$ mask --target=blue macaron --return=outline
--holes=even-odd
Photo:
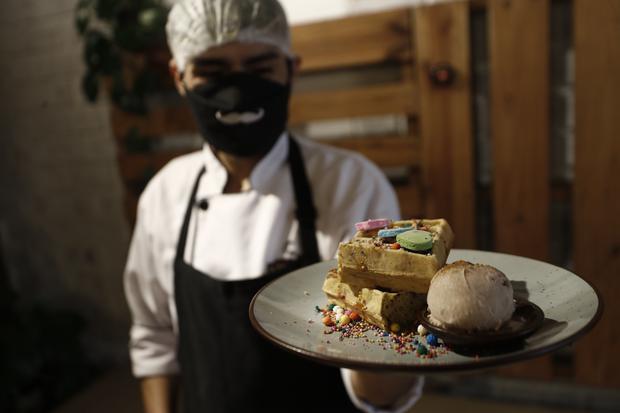
[[[411,230],[411,227],[395,227],[397,228],[383,229],[378,231],[378,237],[383,238],[391,238],[395,237],[399,234]]]

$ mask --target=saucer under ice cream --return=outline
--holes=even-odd
[[[464,261],[458,261],[442,268],[432,278],[427,297],[427,301],[431,322],[443,327],[472,331],[494,330],[498,329],[511,318],[515,308],[512,285],[506,275],[492,266],[481,264],[474,264]]]

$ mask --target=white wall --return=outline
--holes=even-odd
[[[289,20],[292,25],[330,19],[334,19],[357,14],[406,6],[410,6],[424,4],[431,4],[449,0],[310,0],[280,0],[287,14]]]
[[[74,28],[74,7],[78,0],[3,0],[0,20],[0,170],[0,246],[5,257],[11,281],[21,299],[31,301],[45,299],[50,305],[75,309],[86,316],[91,326],[90,337],[105,349],[107,340],[114,336],[124,354],[127,334],[128,315],[122,289],[122,273],[129,236],[127,224],[122,209],[123,199],[107,104],[92,105],[86,102],[79,87],[83,71],[82,44]]]

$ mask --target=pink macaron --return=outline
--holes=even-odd
[[[360,231],[367,231],[377,229],[385,228],[391,225],[392,220],[386,219],[369,219],[369,220],[356,223],[355,228]]]

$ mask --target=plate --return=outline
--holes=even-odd
[[[249,314],[253,326],[265,338],[285,350],[321,363],[348,368],[408,371],[428,373],[472,370],[493,367],[536,357],[556,350],[573,342],[592,328],[600,318],[602,310],[602,302],[596,289],[583,279],[569,271],[537,260],[507,254],[470,250],[451,250],[448,262],[461,260],[492,265],[506,274],[513,284],[516,299],[529,301],[540,307],[545,316],[542,325],[516,346],[494,346],[493,351],[450,351],[435,358],[419,358],[413,353],[401,354],[364,339],[345,338],[341,341],[336,333],[327,335],[314,306],[325,307],[327,300],[321,288],[327,271],[337,266],[336,260],[324,261],[287,274],[266,285],[254,297],[250,305]]]
[[[523,339],[532,334],[543,325],[545,318],[544,313],[541,308],[528,300],[518,299],[515,302],[515,310],[511,318],[498,330],[469,332],[465,331],[457,331],[434,324],[429,317],[430,313],[427,308],[420,316],[420,323],[428,330],[440,338],[448,345],[456,351],[470,348],[474,350],[500,346],[519,345]]]

